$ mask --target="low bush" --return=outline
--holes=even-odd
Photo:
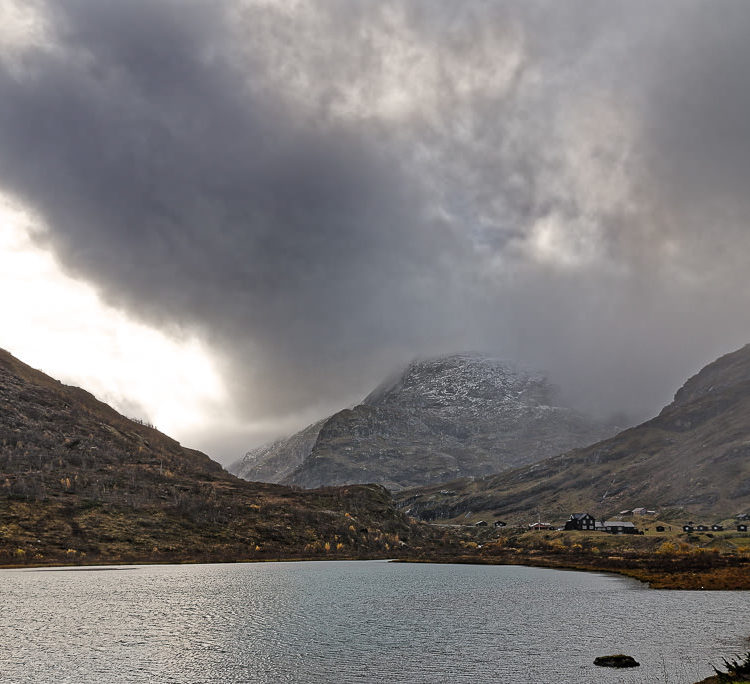
[[[731,660],[723,659],[724,666],[727,671],[722,671],[713,666],[719,682],[740,682],[747,681],[750,676],[750,651],[741,658],[737,656]]]

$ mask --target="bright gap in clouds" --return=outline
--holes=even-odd
[[[123,313],[104,304],[93,288],[66,275],[48,252],[33,243],[30,233],[34,226],[34,216],[0,194],[0,290],[2,294],[2,327],[0,331],[0,345],[26,363],[64,382],[83,387],[127,416],[148,420],[163,432],[178,439],[183,435],[194,435],[223,412],[227,399],[223,383],[206,350],[197,339],[173,339],[153,329],[128,319]]]

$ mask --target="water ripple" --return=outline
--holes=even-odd
[[[710,593],[645,591],[637,582],[611,576],[517,567],[388,564],[383,562],[315,562],[251,564],[132,567],[126,572],[0,571],[0,670],[3,680],[19,684],[42,682],[302,683],[346,682],[433,683],[437,682],[582,683],[693,682],[711,673],[709,662],[747,647],[740,638],[746,633],[747,593],[737,592]],[[633,672],[615,672],[593,667],[593,657],[612,652],[628,652],[643,664]]]

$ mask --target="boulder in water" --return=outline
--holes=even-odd
[[[615,655],[603,656],[595,658],[594,664],[600,666],[605,667],[624,668],[641,666],[633,657],[622,654],[617,654]]]

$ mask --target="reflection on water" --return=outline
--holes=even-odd
[[[397,564],[373,561],[164,566],[66,571],[0,570],[0,680],[15,682],[481,682],[580,684],[619,682],[693,682],[712,673],[709,663],[748,648],[741,638],[747,634],[748,594],[740,592],[649,591],[635,581],[613,576],[522,567]],[[594,656],[622,652],[633,655],[643,666],[628,672],[593,667]]]

